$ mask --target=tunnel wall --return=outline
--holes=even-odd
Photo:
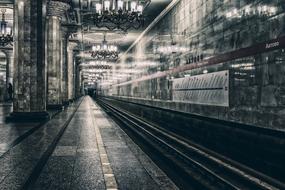
[[[285,67],[284,38],[285,26],[284,13],[285,5],[278,0],[262,1],[233,0],[221,1],[215,0],[211,1],[201,0],[181,0],[158,24],[148,32],[130,52],[131,58],[124,60],[131,68],[143,71],[117,84],[103,89],[103,95],[115,98],[199,115],[258,126],[279,129],[285,129]],[[228,71],[229,74],[227,84],[223,86],[223,90],[228,90],[228,105],[221,105],[217,103],[209,104],[204,104],[186,101],[174,101],[174,84],[175,79],[197,76],[207,76],[210,72],[214,75],[220,71]],[[159,47],[164,47],[170,44],[189,48],[186,52],[175,52],[159,51]],[[158,65],[141,69],[138,65],[142,62],[154,62]],[[205,90],[208,98],[215,96],[216,91]],[[208,77],[204,77],[206,82],[210,82]],[[187,97],[187,91],[183,94]]]

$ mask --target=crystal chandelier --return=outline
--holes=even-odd
[[[150,0],[99,0],[101,1],[95,4],[95,13],[87,14],[85,15],[87,20],[90,19],[94,25],[100,28],[105,27],[110,30],[119,29],[125,31],[131,28],[138,29],[144,25],[144,20],[143,11],[145,7],[149,4]]]
[[[118,47],[115,45],[108,45],[105,35],[104,34],[104,39],[102,43],[101,44],[93,45],[92,48],[91,55],[94,59],[101,60],[109,59],[110,60],[116,60],[118,57]]]
[[[0,42],[0,46],[7,46],[7,45],[12,43],[13,41],[12,30],[11,28],[7,26],[7,22],[5,21],[5,17],[6,9],[3,9],[1,10],[2,14],[1,29]]]

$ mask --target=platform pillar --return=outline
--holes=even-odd
[[[66,52],[62,49],[66,46],[66,40],[63,40],[63,36],[65,35],[62,31],[63,28],[61,26],[62,18],[65,14],[65,12],[69,9],[69,5],[65,3],[58,1],[49,1],[47,11],[47,65],[48,73],[47,77],[48,81],[47,109],[62,109],[65,100],[66,94],[66,86],[65,81],[66,76],[64,73],[66,72],[66,68],[65,64],[66,60],[66,54],[63,53]]]
[[[5,90],[5,100],[9,100],[9,101],[11,100],[9,96],[8,90],[9,84],[12,84],[13,86],[13,81],[14,65],[14,58],[13,49],[10,49],[2,51],[5,53],[6,57],[6,82],[4,92]]]
[[[75,99],[75,93],[74,95],[75,89],[75,68],[74,51],[73,51],[77,44],[72,42],[69,42],[68,45],[68,53],[67,51],[68,57],[68,97],[69,101],[71,101]]]
[[[75,94],[76,98],[80,98],[78,97],[82,96],[81,81],[81,72],[79,67],[80,61],[80,60],[81,59],[77,58],[74,60],[76,61],[75,64]]]
[[[18,120],[40,120],[47,119],[49,116],[46,110],[46,81],[45,56],[45,14],[46,0],[16,0],[14,4],[14,78],[13,76],[14,84],[14,88],[13,111],[7,119],[15,121]]]
[[[13,80],[14,66],[14,58],[13,49],[9,50],[6,50],[4,51],[6,55],[7,64],[6,69],[6,83],[9,84],[9,83],[13,84]]]

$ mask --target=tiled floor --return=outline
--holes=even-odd
[[[27,138],[4,154],[0,158],[0,189],[19,189],[23,188],[30,189],[99,189],[162,189],[176,189],[176,187],[172,182],[141,150],[96,104],[91,98],[85,97],[78,108],[79,101],[64,111],[58,114],[51,120]],[[6,141],[0,144],[0,151],[6,147]]]
[[[35,128],[41,127],[44,123],[45,122],[39,123],[41,122],[28,122],[30,123],[24,122],[26,123],[19,122],[13,123],[15,122],[8,122],[7,123],[6,118],[12,111],[12,104],[10,103],[0,103],[0,156],[17,144],[27,135],[33,131],[35,130]],[[53,110],[49,111],[48,111],[51,117],[53,117],[60,111]]]
[[[35,169],[39,162],[45,154],[59,133],[63,126],[66,121],[71,117],[75,110],[76,104],[70,106],[64,111],[56,115],[53,119],[49,121],[26,138],[25,138],[18,144],[10,149],[0,156],[0,189],[19,189],[23,187],[27,182],[31,175],[35,173]],[[21,128],[21,123],[19,123],[14,126],[9,126],[12,128]],[[4,132],[1,128],[1,134]],[[28,127],[27,126],[28,130],[32,127]],[[4,127],[10,127],[5,125]]]

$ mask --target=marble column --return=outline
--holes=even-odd
[[[47,109],[62,109],[65,96],[65,80],[62,79],[66,76],[63,76],[64,64],[66,62],[65,55],[63,55],[63,50],[65,43],[62,38],[63,36],[61,24],[62,18],[64,17],[65,13],[69,8],[68,4],[58,1],[49,1],[47,7],[47,31],[46,35],[47,41],[47,66],[48,72],[47,76],[48,82],[47,93]]]
[[[7,119],[23,121],[28,120],[40,120],[47,119],[49,116],[46,110],[46,81],[45,56],[45,35],[45,26],[46,0],[16,0],[14,3],[14,75],[13,79],[14,84],[14,88],[13,111]]]
[[[81,69],[79,72],[79,82],[80,92],[79,96],[81,96],[86,95],[84,89],[85,88],[84,83],[83,76],[83,72]]]
[[[13,84],[13,80],[14,66],[14,58],[13,49],[9,50],[6,50],[4,51],[6,55],[7,64],[6,69],[6,80],[7,86],[9,83]]]
[[[9,95],[7,90],[10,82],[13,86],[13,81],[14,65],[14,60],[13,49],[8,49],[3,51],[5,53],[6,57],[6,76],[5,93],[5,100],[8,100],[9,99]]]
[[[62,99],[63,105],[67,105],[69,104],[68,93],[68,73],[70,72],[68,69],[68,49],[67,51],[68,45],[68,35],[69,37],[68,31],[66,27],[60,27],[62,28],[61,31],[62,35],[61,42],[61,55],[62,73]]]
[[[75,68],[74,51],[73,51],[74,49],[77,45],[77,43],[69,42],[68,45],[68,53],[67,51],[68,57],[68,99],[69,101],[73,101],[75,98],[74,90],[75,88]]]
[[[76,59],[76,64],[75,62],[76,66],[75,64],[76,74],[76,79],[75,83],[76,93],[76,98],[78,98],[82,96],[82,91],[81,86],[82,88],[81,81],[81,72],[79,66],[80,62],[79,60],[81,59],[77,58]]]

